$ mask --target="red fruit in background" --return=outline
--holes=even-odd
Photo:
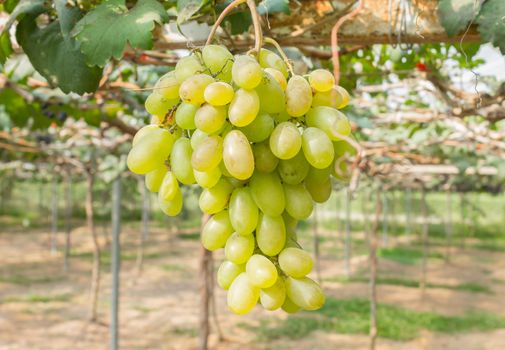
[[[425,71],[427,70],[427,66],[423,63],[422,62],[418,62],[417,64],[416,62],[416,68],[421,71]]]

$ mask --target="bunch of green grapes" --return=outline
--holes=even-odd
[[[145,174],[147,189],[158,194],[159,206],[166,215],[175,216],[181,211],[183,201],[180,186],[198,184],[202,189],[198,204],[203,212],[211,215],[201,231],[201,241],[205,248],[212,251],[224,248],[226,260],[222,262],[217,273],[218,284],[226,290],[229,309],[238,314],[247,314],[259,301],[266,310],[282,309],[289,313],[320,308],[325,300],[321,287],[307,276],[312,270],[314,260],[298,245],[296,231],[297,222],[308,218],[313,210],[314,202],[323,203],[329,198],[332,188],[331,175],[344,182],[349,176],[345,157],[354,150],[343,138],[351,134],[351,126],[347,118],[337,109],[347,105],[350,97],[344,89],[334,84],[334,77],[328,70],[316,69],[306,76],[289,74],[285,62],[274,52],[262,48],[257,57],[246,55],[233,56],[224,46],[208,45],[179,60],[174,70],[161,77],[145,103],[146,110],[155,117],[155,123],[144,127],[136,134],[127,162],[132,173]]]

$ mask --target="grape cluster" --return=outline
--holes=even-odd
[[[135,135],[127,163],[132,172],[145,175],[147,189],[158,194],[159,206],[165,214],[172,216],[180,213],[183,203],[180,185],[198,184],[202,189],[198,204],[203,212],[211,215],[201,231],[201,241],[205,248],[212,251],[223,248],[226,259],[220,266],[217,275],[218,284],[226,290],[229,309],[238,314],[247,314],[259,301],[266,310],[282,309],[290,313],[300,309],[315,310],[323,306],[325,298],[320,285],[306,276],[312,271],[313,259],[298,245],[295,229],[299,220],[307,219],[313,211],[314,202],[324,203],[331,194],[331,175],[344,182],[349,175],[344,156],[354,150],[342,137],[350,135],[351,127],[347,118],[336,109],[346,106],[350,98],[345,89],[335,85],[333,76],[328,70],[318,69],[305,76],[289,74],[287,64],[275,53],[263,48],[256,57],[247,54],[234,57],[224,46],[208,45],[179,60],[174,70],[160,78],[145,103],[146,110],[155,117],[153,124],[144,127]]]

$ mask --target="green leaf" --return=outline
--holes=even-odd
[[[42,28],[38,27],[35,21],[37,15],[33,14],[25,16],[18,24],[16,36],[18,41],[35,69],[53,86],[59,87],[65,93],[74,92],[80,94],[96,91],[101,75],[101,69],[94,67],[90,67],[86,64],[84,55],[80,51],[78,42],[70,36],[70,27],[82,17],[80,9],[67,7],[65,0],[55,0],[56,8],[59,19]]]
[[[30,106],[26,102],[23,97],[10,88],[6,88],[1,90],[0,91],[0,105],[3,105],[12,122],[19,127],[25,127],[32,113]]]
[[[161,4],[155,0],[146,0],[138,1],[136,5],[129,10],[126,6],[124,0],[108,0],[91,11],[79,21],[72,33],[81,44],[81,50],[85,54],[88,64],[103,67],[111,57],[120,59],[127,44],[134,48],[148,49],[153,46],[152,33],[156,23],[161,24],[168,20],[167,13]]]
[[[257,5],[258,13],[261,15],[277,13],[281,13],[290,14],[289,4],[289,0],[263,0]]]
[[[438,14],[441,23],[449,36],[453,36],[464,30],[472,20],[476,17],[479,12],[480,7],[483,0],[440,0],[438,7]]]
[[[230,34],[235,35],[241,34],[247,31],[252,23],[252,19],[250,13],[246,12],[237,12],[239,13],[234,13],[227,16],[223,22],[226,22],[230,23],[230,29],[231,27]]]
[[[209,0],[177,0],[177,24],[183,23],[187,21],[205,5],[209,3]]]
[[[18,17],[22,15],[29,14],[45,12],[48,9],[44,6],[46,1],[42,0],[20,0],[12,11],[3,29],[3,32],[8,32],[8,31],[14,22]]]
[[[492,43],[499,48],[503,55],[505,52],[505,1],[501,0],[487,0],[484,4],[477,20],[479,25],[478,30],[484,40]]]
[[[13,51],[12,48],[8,32],[3,32],[0,36],[0,64],[4,64],[7,59]]]

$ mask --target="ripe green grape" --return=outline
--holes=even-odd
[[[238,275],[232,283],[228,291],[227,296],[227,304],[230,310],[235,313],[240,315],[245,314],[252,310],[257,303],[259,298],[260,289],[256,287],[251,283],[249,278],[245,272]]]
[[[280,159],[289,159],[294,157],[300,150],[302,143],[302,138],[298,129],[293,123],[289,122],[284,122],[277,125],[273,131],[271,135],[269,140],[270,148],[274,155]]]
[[[231,225],[229,218],[229,214],[227,210],[222,211],[212,216],[204,226],[202,230],[201,237],[202,244],[207,250],[213,251],[224,247],[227,240],[233,232],[233,228]]]
[[[307,190],[310,194],[313,200],[318,203],[323,203],[327,201],[331,195],[332,188],[330,179],[322,182],[317,180],[314,180],[308,175],[304,183]]]
[[[167,171],[164,177],[160,186],[158,195],[160,199],[167,201],[173,200],[177,194],[180,190],[179,184],[175,176],[172,171]]]
[[[164,165],[146,174],[145,179],[145,184],[146,186],[149,191],[154,193],[158,192],[164,177],[168,170],[166,166]]]
[[[301,308],[297,305],[286,295],[285,301],[284,302],[281,308],[284,311],[287,313],[292,314],[298,312]]]
[[[309,127],[304,130],[302,137],[302,146],[303,152],[309,164],[316,168],[321,169],[326,168],[333,162],[334,156],[334,151],[332,142],[324,132],[317,128]]]
[[[221,263],[219,268],[217,272],[217,282],[220,287],[225,290],[228,290],[232,283],[235,279],[240,273],[245,272],[245,265],[238,265],[230,261],[225,260]]]
[[[251,123],[256,117],[259,111],[260,103],[258,95],[255,90],[250,90],[240,89],[236,91],[234,96],[229,106],[228,117],[230,121],[234,126],[241,127],[245,126]]]
[[[333,141],[342,140],[340,135],[347,136],[351,133],[351,126],[347,118],[339,111],[333,108],[325,106],[319,106],[311,109],[306,116],[306,122],[309,127],[315,127],[320,129],[327,134],[328,137]]]
[[[317,69],[309,73],[308,78],[310,85],[315,91],[319,92],[323,92],[331,90],[335,83],[334,75],[327,70],[323,69]]]
[[[257,170],[261,172],[271,172],[276,169],[279,162],[279,159],[274,155],[270,149],[269,144],[266,140],[265,142],[257,143],[252,146],[255,164]]]
[[[225,255],[226,259],[236,264],[242,264],[246,263],[248,259],[252,256],[255,246],[255,240],[252,234],[245,236],[241,235],[237,233],[233,233],[228,239],[225,245]]]
[[[195,115],[195,124],[198,129],[208,134],[212,134],[218,132],[224,125],[226,118],[226,107],[222,106],[215,106],[208,104],[203,104],[197,111]]]
[[[342,140],[333,143],[335,154],[335,160],[332,173],[335,178],[340,181],[347,182],[350,180],[351,174],[348,164],[349,158],[353,156],[357,153],[356,149],[347,142]]]
[[[270,115],[265,113],[261,113],[249,124],[247,126],[240,128],[249,141],[254,143],[261,142],[268,139],[274,128],[274,120]]]
[[[259,210],[253,198],[249,187],[235,188],[231,196],[229,204],[230,220],[236,232],[241,235],[250,235],[256,229],[259,216]]]
[[[286,229],[292,229],[293,231],[296,229],[298,222],[298,220],[294,218],[285,211],[284,211],[282,215],[283,219],[285,223]]]
[[[283,111],[285,107],[285,95],[283,90],[279,83],[276,80],[276,79],[265,73],[262,78],[260,83],[255,90],[258,95],[260,103],[260,110],[267,113],[279,113]]]
[[[174,99],[167,99],[160,95],[155,93],[151,93],[147,98],[145,102],[145,108],[148,113],[153,115],[158,116],[158,119],[163,119],[159,117],[164,117],[167,112],[178,103],[179,99],[178,98]]]
[[[264,72],[270,74],[277,82],[280,86],[283,92],[285,90],[287,86],[287,82],[286,78],[283,73],[276,69],[272,68],[266,68],[265,67]]]
[[[325,299],[324,294],[320,286],[316,282],[309,278],[305,277],[297,279],[298,278],[287,277],[285,280],[287,296],[297,305],[306,310],[316,310],[320,308],[324,305]]]
[[[168,216],[175,216],[179,214],[181,212],[183,204],[182,193],[180,189],[179,188],[175,195],[171,200],[166,200],[160,196],[158,196],[158,202],[161,210]]]
[[[201,63],[200,59],[194,54],[180,58],[175,67],[174,72],[176,78],[179,83],[181,83],[190,77],[200,73],[204,73],[205,69]]]
[[[312,270],[313,266],[313,261],[309,253],[301,249],[297,248],[286,248],[279,254],[278,261],[281,269],[288,275],[295,278],[300,278],[304,277],[309,274]]]
[[[262,212],[268,215],[275,216],[281,215],[285,208],[285,199],[283,187],[278,175],[275,173],[269,173],[255,172],[250,181],[249,186],[251,190],[251,193],[256,204]]]
[[[204,74],[199,74],[188,77],[180,86],[179,91],[179,95],[182,100],[187,103],[195,105],[200,105],[205,102],[204,95],[205,90],[208,85],[214,82],[214,80],[211,76]]]
[[[200,144],[209,136],[208,134],[198,129],[195,129],[191,136],[190,142],[192,150],[193,150],[197,149]]]
[[[212,135],[204,139],[192,153],[191,164],[194,170],[201,172],[207,172],[217,168],[220,163],[222,159],[223,145],[223,141],[221,137],[216,135]]]
[[[206,172],[200,172],[194,169],[193,170],[195,179],[197,184],[201,186],[203,188],[210,188],[215,186],[220,179],[222,174],[220,169],[221,168],[217,167],[213,169]]]
[[[287,184],[295,185],[300,183],[304,180],[308,173],[310,166],[306,159],[302,151],[300,150],[295,157],[285,160],[280,160],[278,168],[278,171],[283,182]]]
[[[191,162],[192,154],[192,150],[190,140],[186,138],[180,138],[174,143],[170,157],[170,161],[171,169],[176,178],[182,183],[188,185],[195,183]]]
[[[171,71],[161,77],[157,82],[154,87],[154,93],[161,95],[164,98],[169,100],[178,99],[179,97],[179,90],[180,84],[178,80],[176,79],[174,71]]]
[[[269,288],[261,289],[260,294],[260,302],[263,307],[267,310],[273,311],[278,309],[284,304],[286,297],[286,290],[283,278],[278,278],[274,285]]]
[[[130,170],[131,171],[137,174],[146,174],[164,165],[165,160],[168,158],[174,143],[173,135],[166,129],[158,128],[155,130],[149,131],[148,136],[147,135],[141,138],[130,151],[127,158],[127,165]],[[153,150],[157,150],[154,153]]]
[[[204,98],[206,102],[214,106],[223,106],[228,104],[233,100],[234,93],[233,87],[229,84],[225,82],[213,82],[206,87],[204,93]]]
[[[183,129],[192,130],[196,128],[195,121],[194,122],[195,115],[198,109],[198,106],[183,102],[178,106],[175,115],[175,120],[177,125]]]
[[[313,204],[312,199],[310,194],[302,184],[294,185],[284,184],[285,195],[286,201],[286,211],[294,218],[299,220],[306,219],[310,216],[313,210]]]
[[[219,45],[206,45],[202,50],[202,55],[203,61],[205,65],[216,78],[222,81],[229,82],[231,81],[231,72],[234,59],[232,54],[224,47]]]
[[[150,135],[157,133],[159,128],[161,127],[155,124],[149,124],[139,129],[132,139],[132,147],[133,147],[140,141],[144,138],[146,137],[150,137]]]
[[[324,92],[316,92],[313,97],[312,107],[321,106],[326,106],[339,109],[343,108],[349,104],[350,97],[347,91],[343,88],[339,86],[334,86],[331,90]]]
[[[274,285],[277,280],[278,276],[277,270],[275,266],[269,259],[262,255],[258,254],[254,254],[248,259],[246,266],[246,273],[248,276],[251,283],[257,287],[262,288],[268,288]]]
[[[232,78],[234,83],[241,88],[250,90],[255,88],[260,82],[262,78],[263,72],[262,68],[259,64],[253,57],[246,55],[241,55],[236,57],[232,67]]]
[[[259,64],[264,68],[273,68],[281,72],[286,79],[288,76],[288,70],[286,64],[279,55],[267,49],[261,48],[259,56]]]
[[[199,198],[199,204],[200,208],[204,213],[213,214],[222,211],[226,206],[233,190],[233,186],[226,180],[222,178],[218,182],[215,186],[211,188],[207,188],[203,190]]]
[[[254,158],[251,146],[245,135],[240,130],[234,130],[225,135],[223,146],[223,161],[228,172],[234,177],[240,180],[248,179],[253,174],[254,168]]]
[[[312,104],[312,90],[308,82],[301,76],[295,75],[290,78],[287,85],[285,92],[286,96],[286,110],[288,114],[294,117],[300,117],[308,112]]]
[[[283,111],[279,113],[273,114],[273,116],[276,122],[280,123],[288,121],[292,118],[291,117],[284,109]]]
[[[281,216],[269,216],[265,214],[260,214],[258,225],[256,232],[256,238],[257,244],[263,254],[270,256],[274,256],[280,253],[284,246],[286,241],[286,233],[284,221]]]

